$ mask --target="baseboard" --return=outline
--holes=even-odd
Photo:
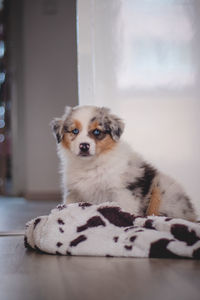
[[[26,192],[24,196],[27,200],[38,201],[55,201],[59,203],[62,202],[62,197],[61,193],[57,192],[50,192],[52,193],[46,192],[27,192],[27,194]]]

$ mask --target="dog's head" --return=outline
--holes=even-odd
[[[116,116],[110,113],[109,109],[104,107],[100,108],[93,106],[83,106],[74,108],[66,107],[64,115],[60,118],[55,118],[51,123],[53,131],[58,143],[61,143],[61,146],[66,148],[71,151],[74,155],[82,157],[92,157],[99,154],[104,153],[110,150],[115,146],[124,130],[124,124],[122,120]]]

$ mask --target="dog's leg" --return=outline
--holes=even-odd
[[[150,201],[148,206],[146,214],[147,216],[152,215],[157,215],[158,217],[159,213],[159,210],[161,201],[161,197],[159,189],[157,186],[154,186],[152,190]]]

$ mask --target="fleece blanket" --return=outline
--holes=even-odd
[[[115,203],[104,203],[97,205],[92,205],[88,203],[76,203],[67,205],[60,205],[53,209],[49,215],[36,218],[26,224],[25,237],[25,247],[49,254],[66,255],[108,256],[129,257],[172,258],[187,258],[200,259],[200,224],[187,221],[182,219],[178,219],[160,216],[151,216],[145,217],[135,216],[123,210]]]

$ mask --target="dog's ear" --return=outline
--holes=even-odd
[[[53,133],[53,134],[55,137],[58,143],[60,143],[63,137],[63,120],[60,118],[55,118],[51,121],[50,125],[52,129]]]
[[[123,120],[117,117],[118,116],[112,115],[110,114],[108,117],[108,130],[111,136],[114,141],[118,141],[120,138],[124,130],[124,128],[125,126],[123,121],[121,121]]]
[[[66,106],[65,108],[65,112],[62,118],[55,118],[51,121],[50,125],[52,129],[53,133],[56,138],[58,143],[60,143],[62,140],[64,133],[63,127],[67,127],[67,122],[71,113],[73,109],[72,107]]]
[[[118,116],[111,114],[110,113],[110,109],[103,107],[101,109],[101,114],[103,117],[103,122],[105,129],[111,136],[114,141],[118,141],[120,138],[124,130],[125,125],[122,119],[121,120]]]

